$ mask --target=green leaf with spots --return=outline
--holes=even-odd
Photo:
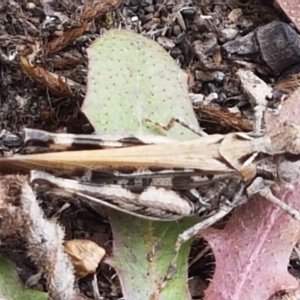
[[[89,66],[87,89],[87,94],[81,110],[86,114],[98,134],[114,134],[127,136],[133,134],[153,134],[163,135],[183,140],[197,138],[195,134],[180,125],[176,124],[172,130],[165,131],[145,121],[145,117],[167,124],[172,117],[180,116],[195,126],[198,125],[189,97],[187,83],[187,75],[176,65],[174,61],[160,45],[150,39],[126,30],[110,30],[88,48]]]
[[[198,126],[188,94],[187,75],[178,67],[170,56],[155,42],[148,38],[127,30],[111,30],[92,44],[88,49],[89,65],[87,94],[82,109],[92,124],[98,134],[119,135],[163,135],[174,139],[185,140],[198,138],[195,134],[178,124],[168,131],[146,122],[146,118],[167,124],[173,116],[180,116],[193,125]],[[189,218],[176,222],[154,222],[131,216],[111,210],[106,210],[110,219],[114,239],[113,254],[109,262],[116,270],[121,281],[124,299],[139,300],[154,299],[153,296],[162,280],[169,265],[177,236],[187,228],[198,221],[197,217]],[[190,299],[187,283],[187,259],[191,243],[187,243],[182,249],[177,262],[177,274],[168,284],[159,297],[160,300],[183,299]]]
[[[114,254],[108,261],[116,270],[121,280],[124,297],[124,299],[135,299],[139,300],[146,299],[154,299],[153,296],[166,274],[172,255],[177,237],[183,231],[199,221],[199,217],[186,218],[177,222],[154,222],[145,220],[140,218],[130,217],[128,215],[109,210],[108,212],[114,237]],[[190,242],[183,245],[177,261],[177,271],[174,277],[167,285],[160,295],[159,300],[167,300],[182,299],[186,300],[190,299],[187,281],[187,273],[188,267],[187,260],[191,244]]]

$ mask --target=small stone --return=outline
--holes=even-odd
[[[189,96],[190,99],[193,104],[197,104],[203,102],[204,98],[204,95],[202,94],[196,94],[190,93]]]
[[[236,9],[234,9],[229,13],[228,18],[231,22],[235,24],[236,23],[237,23],[240,17],[243,16],[243,12],[242,9],[238,8]]]
[[[140,3],[141,6],[143,7],[152,6],[153,4],[153,0],[141,0]]]
[[[182,51],[179,49],[181,48],[175,47],[173,49],[172,47],[170,54],[174,57],[176,58],[182,54]]]
[[[152,5],[148,5],[150,6],[144,7],[144,11],[147,13],[154,13],[154,6]]]
[[[222,42],[226,42],[230,40],[233,40],[238,34],[238,30],[233,28],[226,28],[222,30],[221,29],[222,38]]]
[[[209,103],[210,103],[218,99],[218,94],[216,93],[210,93],[206,98],[205,96],[204,102]]]
[[[180,26],[179,25],[175,25],[173,28],[173,35],[176,36],[180,35],[182,31]]]
[[[139,8],[139,6],[131,6],[130,4],[130,8],[129,8],[131,12],[136,13],[138,12]]]
[[[29,10],[35,9],[36,7],[35,3],[31,2],[29,2],[26,4],[26,8]]]
[[[140,19],[136,16],[133,16],[131,19],[132,24],[133,23],[137,23],[139,20]]]
[[[218,83],[222,83],[224,79],[225,75],[223,72],[219,71],[218,70],[215,74],[215,81]]]
[[[158,37],[157,40],[158,43],[167,50],[169,50],[175,47],[175,43],[169,38],[161,36],[162,37]]]
[[[257,53],[259,49],[254,32],[252,32],[247,35],[243,37],[238,38],[232,41],[229,41],[223,45],[222,44],[222,49],[223,49],[229,54],[245,55],[249,55]]]
[[[274,21],[266,25],[259,27],[256,34],[258,43],[260,48],[261,55],[266,64],[273,70],[275,74],[278,74],[296,63],[300,62],[300,38],[298,34],[292,27],[285,23],[280,21]]]
[[[133,6],[138,6],[140,3],[140,1],[138,0],[130,0],[130,5]]]
[[[214,81],[217,75],[217,72],[215,71],[208,71],[196,70],[195,72],[195,76],[196,80],[199,80],[203,82],[210,82]]]

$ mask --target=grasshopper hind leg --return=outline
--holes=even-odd
[[[176,264],[181,247],[184,243],[198,235],[200,230],[204,229],[212,225],[227,215],[233,208],[232,206],[225,205],[220,207],[219,211],[203,221],[190,228],[179,235],[176,241],[173,253],[173,255],[165,276],[162,282],[155,293],[158,296],[167,285],[168,283],[173,277],[176,274],[177,270]],[[158,297],[154,298],[155,299]]]
[[[172,279],[176,272],[176,264],[181,247],[184,243],[193,238],[198,236],[200,230],[202,230],[211,226],[220,220],[227,215],[236,207],[246,202],[247,197],[243,195],[245,188],[245,184],[241,181],[237,183],[234,178],[228,185],[227,192],[220,196],[219,200],[220,202],[218,209],[214,212],[210,212],[210,216],[205,219],[197,224],[188,229],[179,235],[175,244],[172,258],[168,268],[165,276],[162,282],[156,292],[156,298],[166,286],[168,282]]]

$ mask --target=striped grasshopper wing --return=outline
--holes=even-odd
[[[0,159],[0,166],[1,172],[13,168],[28,170],[36,169],[41,171],[46,170],[70,171],[79,170],[107,170],[130,169],[153,168],[161,168],[168,169],[172,168],[185,169],[195,169],[208,174],[213,174],[234,173],[235,171],[230,166],[222,157],[219,152],[220,143],[224,140],[224,135],[211,135],[188,141],[177,141],[164,144],[135,146],[123,148],[94,150],[72,151],[12,156],[14,157],[4,158]]]

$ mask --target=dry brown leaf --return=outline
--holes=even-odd
[[[277,83],[276,84],[274,88],[278,90],[284,91],[289,93],[293,91],[299,87],[300,86],[299,82],[300,84],[299,78],[300,80],[300,75],[298,74],[294,74],[290,76],[281,80]]]
[[[80,16],[80,20],[89,22],[91,21],[95,18],[97,18],[103,15],[109,11],[110,9],[114,9],[118,7],[122,2],[121,0],[106,0],[99,2],[85,5]]]
[[[78,39],[80,37],[87,31],[90,29],[91,24],[89,23],[85,23],[80,26],[81,27],[73,28],[71,29],[66,31],[60,36],[55,39],[48,44],[46,48],[46,53],[48,54],[52,54],[56,53],[67,46],[71,43]]]
[[[227,129],[231,130],[234,129],[234,130],[248,132],[252,130],[253,126],[250,121],[236,114],[231,112],[227,112],[216,107],[217,106],[209,105],[198,104],[195,108],[195,110],[203,120],[208,120],[213,122],[219,125],[221,125]]]
[[[196,83],[194,73],[192,70],[189,69],[186,71],[187,75],[187,79],[189,91],[193,91],[194,86],[195,88]]]
[[[101,260],[102,260],[106,253],[104,249],[94,242],[89,240],[76,239],[70,240],[65,243],[65,252],[68,254],[75,269],[75,275],[81,279],[89,274],[95,273],[98,266]]]
[[[54,69],[57,70],[68,70],[74,68],[83,63],[84,63],[84,58],[82,57],[68,57],[64,58],[58,57],[60,58],[55,59],[51,62]]]
[[[37,66],[33,66],[29,64],[29,63],[25,57],[20,57],[20,64],[23,72],[27,75],[34,81],[46,87],[50,90],[57,95],[62,96],[71,96],[72,94],[69,85],[66,81],[64,81],[62,77],[56,75],[48,71],[43,68]]]
[[[221,51],[221,47],[217,47],[214,52],[213,57],[213,61],[218,65],[220,65],[223,59]]]

